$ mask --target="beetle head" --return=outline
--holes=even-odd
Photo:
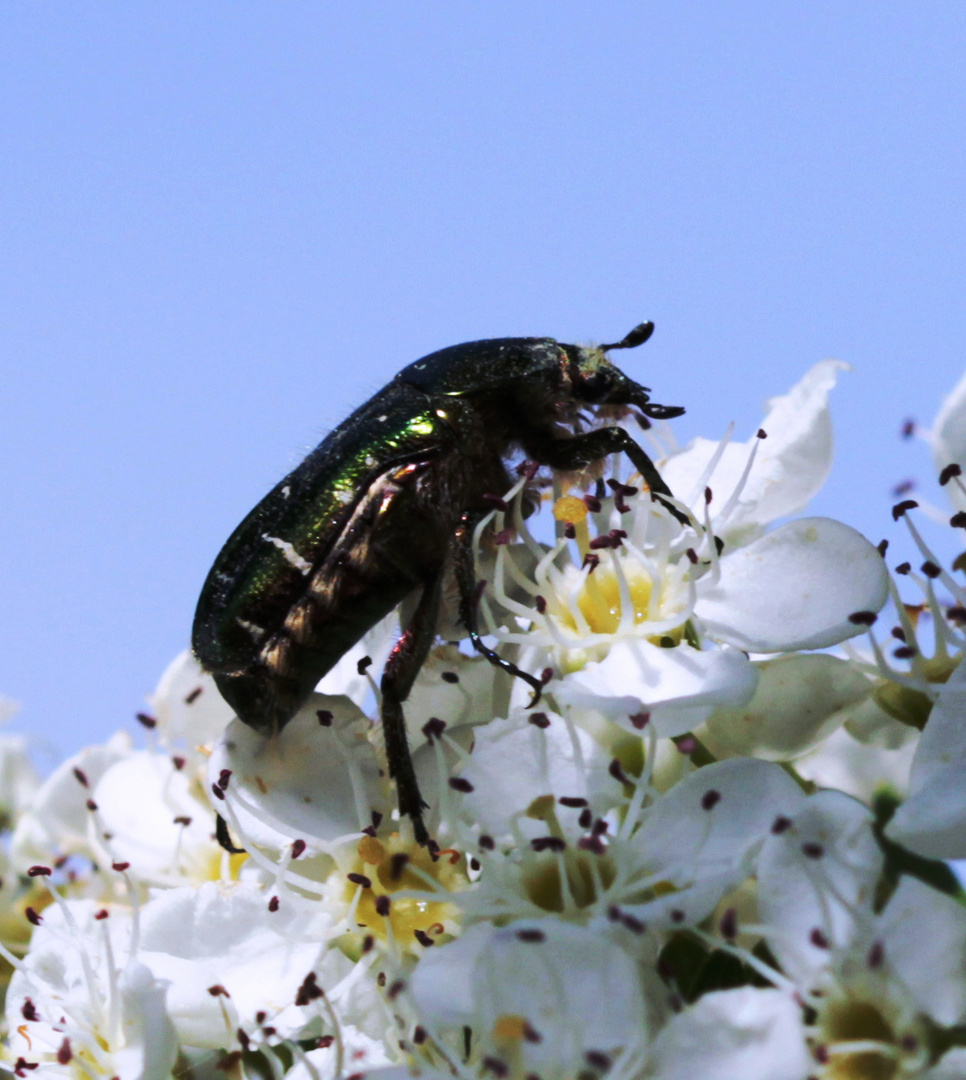
[[[631,379],[607,358],[606,353],[611,350],[633,348],[647,341],[655,328],[652,322],[644,322],[635,327],[619,342],[592,348],[576,346],[561,346],[567,357],[567,375],[573,397],[578,401],[592,405],[628,405],[637,407],[644,415],[654,419],[669,419],[682,415],[685,410],[681,407],[660,405],[650,402],[649,389]]]

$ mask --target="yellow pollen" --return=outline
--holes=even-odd
[[[506,1014],[497,1018],[493,1026],[492,1036],[496,1042],[523,1042],[526,1030],[526,1022],[524,1018],[516,1015]]]
[[[456,907],[444,899],[438,900],[398,895],[408,891],[432,892],[431,879],[447,893],[460,891],[468,885],[466,860],[463,856],[440,858],[434,862],[426,849],[404,841],[397,832],[381,840],[365,835],[357,846],[358,861],[353,869],[369,879],[371,886],[360,890],[357,884],[347,880],[345,899],[349,904],[359,895],[354,920],[362,932],[386,941],[390,925],[393,936],[405,949],[422,950],[415,936],[416,931],[446,940],[447,928],[456,917]],[[388,916],[380,914],[377,905],[384,896],[389,902]]]
[[[588,511],[584,501],[574,496],[566,495],[556,500],[552,513],[557,521],[573,523],[575,526],[586,519]]]
[[[364,836],[360,841],[358,847],[358,853],[362,862],[372,865],[379,865],[385,857],[386,853],[383,845],[377,838],[370,836]]]

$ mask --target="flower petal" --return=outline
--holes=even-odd
[[[888,574],[879,551],[852,528],[829,518],[806,518],[791,522],[721,559],[718,580],[709,575],[698,582],[695,611],[708,633],[748,651],[766,653],[828,647],[864,631],[864,626],[849,620],[857,612],[879,612],[888,597]]]

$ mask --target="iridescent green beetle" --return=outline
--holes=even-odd
[[[400,815],[409,815],[418,842],[428,841],[421,798],[408,747],[402,708],[435,637],[444,576],[454,572],[461,598],[460,617],[476,650],[540,692],[540,680],[501,658],[481,641],[476,624],[476,585],[471,542],[475,525],[511,483],[505,460],[519,449],[531,460],[558,470],[577,470],[618,451],[626,453],[656,498],[681,522],[688,524],[649,457],[624,429],[613,425],[576,433],[577,414],[593,406],[629,406],[656,420],[674,418],[685,410],[650,403],[648,389],[630,379],[607,359],[606,350],[631,348],[646,342],[654,326],[642,323],[618,343],[592,348],[563,344],[549,338],[507,338],[472,342],[437,351],[411,364],[338,427],[251,511],[227,541],[208,575],[197,606],[192,637],[194,653],[242,721],[267,735],[281,731],[329,669],[372,627],[412,594],[421,593],[414,613],[389,658],[381,679],[382,717],[389,770],[397,786]]]

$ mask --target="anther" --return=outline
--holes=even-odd
[[[543,931],[536,928],[525,928],[517,931],[516,935],[517,939],[525,943],[542,943],[545,939],[545,935]]]
[[[401,878],[406,866],[409,861],[409,855],[404,852],[398,852],[393,854],[390,858],[389,876],[391,881],[397,881]]]
[[[473,783],[462,777],[451,777],[448,781],[448,786],[455,791],[462,793],[471,793],[474,789]]]
[[[820,859],[824,854],[824,846],[818,843],[812,842],[806,842],[801,845],[802,854],[811,859]]]
[[[780,814],[774,821],[771,827],[772,834],[779,835],[785,832],[792,826],[792,820]]]
[[[79,783],[84,787],[89,788],[89,782],[85,773],[80,768],[76,767],[73,770],[73,774]]]
[[[414,929],[414,936],[419,943],[424,947],[429,947],[435,944],[434,940],[424,931],[420,929]]]
[[[360,675],[364,675],[373,662],[371,657],[367,656],[363,656],[357,663],[357,673]]]
[[[320,709],[315,711],[320,726],[329,727],[333,724],[333,714],[330,710]]]
[[[279,911],[279,897],[276,895],[271,897],[268,903],[268,910],[273,913]]]
[[[504,512],[508,511],[509,507],[505,499],[498,495],[490,493],[483,493],[480,497],[482,502],[488,506]]]
[[[531,724],[539,728],[544,729],[550,726],[551,721],[545,712],[534,712],[529,714],[528,721]]]
[[[41,865],[34,865],[27,870],[27,876],[29,877],[48,876],[52,874],[51,868]]]
[[[941,568],[929,559],[922,564],[921,569],[925,576],[931,579],[937,579],[941,574]]]
[[[888,549],[889,543],[888,539],[882,539],[877,546],[877,550],[880,556],[884,558]]]
[[[583,501],[590,512],[595,513],[600,513],[602,505],[600,500],[595,495],[585,494],[583,497]]]
[[[877,941],[872,944],[869,950],[867,958],[867,963],[870,969],[874,969],[879,968],[882,964],[884,960],[884,947],[881,941]]]
[[[939,476],[939,484],[944,487],[952,478],[962,476],[962,468],[957,463],[951,463],[942,469]]]
[[[814,928],[809,935],[809,939],[812,945],[816,947],[825,949],[829,948],[829,942],[823,931],[819,928]]]
[[[351,872],[346,875],[348,880],[352,883],[357,885],[364,889],[369,889],[372,885],[371,879],[361,873]]]
[[[723,937],[729,941],[733,941],[737,936],[738,923],[737,918],[737,912],[735,908],[730,908],[725,911],[720,922],[720,930]]]
[[[910,499],[901,501],[892,507],[892,512],[893,520],[897,521],[904,516],[907,511],[918,507],[918,502]]]
[[[586,799],[581,797],[571,797],[563,796],[558,799],[558,802],[563,806],[571,808],[582,808],[587,806],[588,804]]]
[[[858,625],[871,626],[876,622],[877,618],[876,613],[869,611],[859,611],[849,614],[848,619],[851,624]]]
[[[439,738],[444,733],[446,726],[446,722],[436,717],[431,717],[423,726],[421,730],[429,742]]]
[[[441,673],[441,679],[445,682],[451,684],[455,684],[459,683],[459,676],[456,672],[450,671],[445,671]]]
[[[305,840],[298,838],[293,841],[291,845],[291,855],[292,859],[297,859],[303,854],[307,847]]]
[[[315,971],[310,971],[306,976],[297,993],[295,1000],[295,1006],[303,1006],[307,1005],[312,1001],[324,996],[324,992],[317,984],[317,977]]]
[[[184,703],[187,705],[192,705],[201,695],[203,691],[203,687],[197,686],[184,697]]]
[[[566,850],[566,842],[560,837],[549,836],[535,838],[531,840],[531,847],[536,852],[550,851],[555,852],[560,852]]]
[[[721,800],[721,793],[713,789],[710,789],[702,795],[701,802],[702,809],[709,811]]]
[[[966,528],[966,512],[962,511],[959,511],[950,518],[949,524],[954,527],[961,527]]]
[[[141,712],[136,712],[135,717],[141,725],[150,730],[156,727],[157,723],[156,719],[148,714]]]
[[[382,894],[377,897],[375,903],[375,908],[378,915],[384,918],[390,916],[391,900],[388,895]]]

